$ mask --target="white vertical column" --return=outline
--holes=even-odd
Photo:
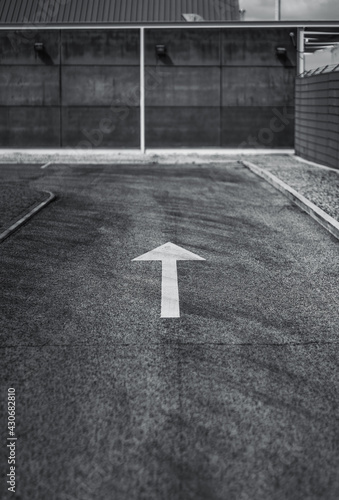
[[[304,29],[302,28],[298,28],[297,52],[297,74],[299,75],[303,73],[305,69],[305,65],[304,44]]]
[[[142,153],[145,153],[145,58],[144,27],[141,27],[140,30],[140,149]]]

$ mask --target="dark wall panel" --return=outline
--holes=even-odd
[[[146,94],[146,147],[161,147],[161,143],[166,147],[236,147],[240,144],[244,147],[281,147],[292,148],[294,144],[294,103],[296,52],[291,39],[289,29],[252,29],[248,28],[237,29],[203,30],[199,29],[189,30],[146,30],[146,67],[155,76],[156,83]],[[273,113],[288,114],[288,124],[284,124],[283,129],[277,125],[278,118]],[[165,44],[167,51],[165,56],[156,56],[155,44]],[[287,53],[285,58],[277,57],[276,47],[286,47]],[[204,115],[195,113],[203,108],[206,115],[206,122],[199,117]],[[251,145],[247,139],[252,136],[257,146]],[[272,121],[274,131],[269,128]]]
[[[44,30],[40,31],[29,30],[25,31],[5,31],[0,33],[0,147],[7,148],[21,148],[60,147],[60,90],[59,85],[60,57],[59,48],[60,34],[59,30],[52,31]],[[42,42],[44,47],[43,52],[35,52],[34,47],[35,42]]]
[[[293,32],[296,36],[296,29],[276,28],[269,28],[251,29],[242,28],[240,29],[226,29],[222,30],[222,64],[228,66],[257,66],[280,67],[296,66],[296,51],[289,33]],[[287,58],[279,58],[276,54],[276,47],[284,47],[287,51]]]
[[[148,147],[153,148],[186,148],[193,148],[218,147],[220,144],[220,107],[148,107],[146,115],[146,143]]]
[[[222,107],[221,134],[221,146],[244,149],[248,148],[252,149],[273,148],[289,148],[293,147],[294,139],[294,107],[287,108],[271,107],[267,106],[261,107],[257,106],[241,107]]]
[[[243,106],[247,107],[252,106],[294,106],[294,96],[295,74],[294,69],[288,69],[280,67],[275,68],[266,67],[262,68],[256,67],[223,67],[222,82],[222,101],[224,106]]]
[[[39,31],[31,30],[24,30],[20,31],[0,31],[0,64],[45,66],[43,65],[60,65],[60,52],[59,48],[60,30],[47,31],[43,30]],[[43,42],[45,51],[37,53],[34,49],[35,42]]]
[[[62,146],[67,147],[128,148],[140,147],[140,41],[139,30],[88,30],[74,31],[68,30],[62,33],[62,104],[63,108],[62,117]]]
[[[1,65],[0,80],[0,105],[17,106],[48,106],[59,105],[59,68],[46,66],[37,67],[33,66],[9,66]]]
[[[189,148],[220,147],[220,113],[221,91],[220,40],[220,30],[209,30],[196,29],[178,30],[169,29],[165,30],[145,30],[145,60],[147,71],[153,76],[150,87],[146,86],[146,146],[153,148],[167,147],[172,148]],[[155,48],[156,44],[164,44],[166,48],[166,56],[157,56]]]
[[[62,32],[62,59],[64,65],[115,65],[119,66],[126,65],[139,65],[140,57],[140,39],[139,30],[94,30],[68,31]]]
[[[98,148],[136,148],[140,147],[140,116],[138,108],[133,108],[123,107],[119,108],[95,107],[64,107],[62,112],[63,132],[62,142],[64,147],[81,148],[87,149]]]
[[[220,106],[220,68],[216,67],[179,67],[166,68],[161,74],[161,83],[154,88],[149,89],[146,93],[146,106],[164,106],[171,107],[208,106]],[[155,67],[151,68],[155,72]]]
[[[181,29],[145,30],[145,61],[146,65],[183,66],[214,66],[220,64],[220,30],[216,29],[190,29],[185,30]],[[157,57],[155,49],[156,44],[165,44],[167,51],[166,56]]]
[[[294,80],[296,53],[289,35],[291,29],[174,29],[158,30],[149,28],[145,30],[146,62],[146,147],[233,147],[237,143],[246,141],[250,134],[263,137],[274,110],[287,110],[293,116],[294,96]],[[0,36],[0,105],[2,109],[0,142],[22,147],[26,144],[44,147],[75,145],[82,141],[100,143],[100,147],[139,147],[140,113],[139,104],[140,80],[139,53],[140,47],[139,30],[70,30],[19,33],[4,31]],[[311,106],[317,109],[313,112],[318,118],[325,109],[335,116],[338,97],[336,80],[328,79],[328,93],[322,81],[320,89],[309,88],[309,95],[305,101],[304,93],[297,95],[302,105],[302,113]],[[275,134],[270,147],[293,147],[291,136],[293,124],[292,118],[284,131]],[[113,112],[114,131],[102,132],[99,124],[106,124],[105,130],[110,128],[106,116]],[[288,56],[283,60],[276,55],[276,46],[286,46]],[[167,52],[165,56],[157,57],[155,44],[166,44]],[[34,41],[44,42],[44,51],[39,54],[34,51]],[[332,126],[328,138],[328,147],[334,148],[335,132]],[[127,113],[126,118],[122,120],[117,111],[117,105]],[[17,122],[22,109],[22,126]],[[308,125],[314,127],[314,117]],[[62,137],[57,136],[62,129]]]
[[[60,109],[57,107],[22,106],[18,107],[0,107],[0,148],[29,148],[52,147],[59,147],[60,117]]]
[[[294,104],[296,64],[296,52],[289,33],[293,32],[296,38],[296,29],[245,29],[222,30],[221,34],[222,56],[222,122],[221,126],[222,134],[221,146],[226,147],[255,148],[294,148]],[[277,46],[286,48],[286,57],[278,57],[276,53]]]
[[[140,73],[139,68],[135,67],[115,66],[68,66],[63,68],[62,73],[62,104],[65,106],[110,106],[114,104],[125,104],[131,106],[140,106],[140,87],[139,83],[140,77]]]

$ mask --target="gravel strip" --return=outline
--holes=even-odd
[[[293,156],[285,155],[258,155],[254,156],[248,156],[244,158],[260,167],[265,169],[296,190],[339,222],[339,171],[336,171],[324,169],[298,161]]]

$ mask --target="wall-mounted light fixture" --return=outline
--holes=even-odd
[[[156,44],[155,47],[155,49],[157,56],[165,56],[167,53],[167,49],[165,45],[163,44]]]
[[[34,44],[34,48],[35,52],[43,52],[44,50],[44,46],[43,42],[35,42]]]
[[[287,49],[284,47],[276,47],[276,55],[279,57],[283,58],[287,57]]]
[[[294,32],[290,32],[289,35],[291,39],[292,43],[294,47],[295,49],[296,47],[296,43],[295,36]]]

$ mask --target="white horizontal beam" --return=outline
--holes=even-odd
[[[335,35],[339,36],[339,32],[317,32],[305,31],[305,36],[308,36],[309,34],[314,35],[327,35],[325,36],[331,35]]]

